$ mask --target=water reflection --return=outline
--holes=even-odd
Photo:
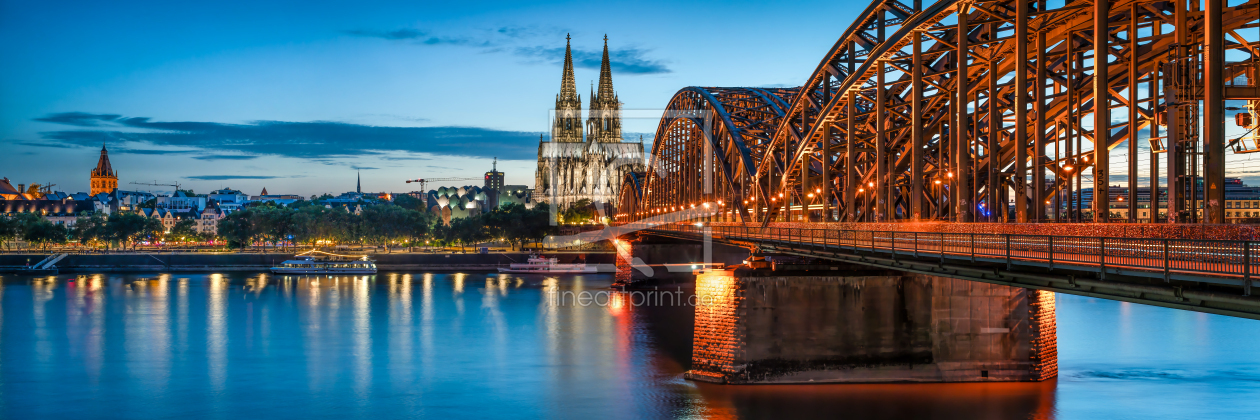
[[[688,306],[642,306],[631,294],[609,290],[615,275],[553,277],[488,274],[386,273],[375,276],[319,277],[223,274],[161,276],[90,275],[53,278],[3,277],[0,290],[0,418],[78,418],[114,414],[129,417],[315,417],[390,418],[404,417],[715,418],[1066,418],[1193,413],[1196,418],[1244,417],[1260,408],[1249,396],[1259,390],[1260,377],[1249,358],[1259,343],[1257,322],[1078,298],[1060,298],[1061,379],[1043,383],[1007,384],[768,386],[723,386],[682,381],[681,373],[690,368],[693,314]],[[554,299],[558,292],[603,292],[590,306]]]

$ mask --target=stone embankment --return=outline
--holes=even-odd
[[[56,267],[60,273],[147,272],[259,271],[264,271],[277,264],[294,257],[293,253],[110,253],[106,254],[72,254],[57,263]],[[524,263],[530,254],[523,253],[461,254],[394,253],[390,254],[369,254],[377,263],[379,271],[489,271],[515,263]],[[557,257],[562,263],[583,262],[595,264],[614,264],[614,253],[546,253],[550,257]],[[44,259],[48,254],[2,254],[0,258],[0,272],[9,272]]]

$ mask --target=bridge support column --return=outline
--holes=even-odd
[[[739,268],[713,271],[697,276],[692,366],[685,376],[691,380],[734,384],[858,382],[924,382],[1041,381],[1057,376],[1057,347],[1053,293],[917,274],[907,275],[886,271],[865,273],[844,266],[844,271],[780,272]]]

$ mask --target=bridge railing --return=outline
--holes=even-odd
[[[808,250],[821,251],[841,249],[929,257],[1005,262],[1008,266],[1017,262],[1035,262],[1053,268],[1057,265],[1094,267],[1104,274],[1121,269],[1146,271],[1161,274],[1166,282],[1175,274],[1194,274],[1241,279],[1245,294],[1250,294],[1251,280],[1260,262],[1256,241],[1146,238],[1114,238],[1040,235],[880,231],[785,227],[729,226],[707,226],[691,224],[666,224],[654,229],[701,235],[706,229],[715,238],[723,238],[777,243]]]

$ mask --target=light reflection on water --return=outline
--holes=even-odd
[[[681,380],[689,361],[691,322],[689,308],[634,306],[626,294],[610,293],[607,306],[553,306],[547,291],[608,291],[613,275],[550,277],[473,273],[386,273],[374,276],[306,278],[251,274],[98,275],[0,278],[0,418],[184,417],[209,418],[380,417],[738,418],[844,417],[849,418],[1244,418],[1259,412],[1260,371],[1255,364],[1260,341],[1260,322],[1059,295],[1060,379],[1044,383],[784,386],[721,386]]]

